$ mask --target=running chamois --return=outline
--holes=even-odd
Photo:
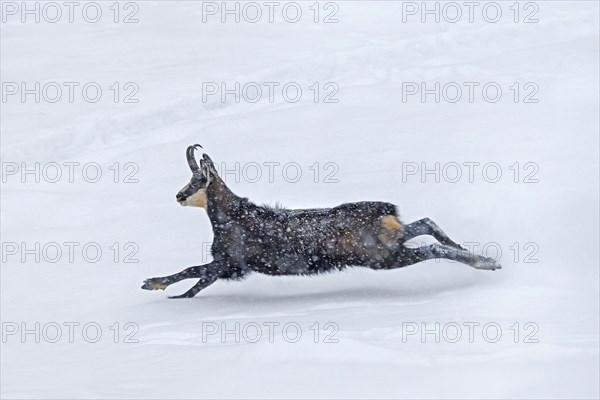
[[[196,144],[187,148],[186,155],[192,174],[191,180],[175,197],[182,206],[200,207],[205,209],[212,225],[214,239],[211,249],[213,261],[205,265],[193,266],[173,275],[147,279],[141,289],[153,290],[164,289],[173,283],[193,277],[199,281],[184,294],[169,298],[190,298],[219,279],[241,279],[253,272],[271,275],[309,275],[343,269],[347,266],[363,266],[378,270],[396,269],[430,259],[443,258],[457,261],[477,269],[492,270],[501,268],[500,264],[493,259],[472,254],[449,238],[431,219],[425,218],[406,225],[400,221],[396,207],[392,204],[381,202],[363,202],[343,204],[334,208],[289,210],[255,205],[246,198],[239,197],[232,192],[218,174],[211,159],[203,153],[199,167],[193,152],[201,145]],[[414,248],[406,245],[406,241],[421,235],[432,235],[439,243]]]

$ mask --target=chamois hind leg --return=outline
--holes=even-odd
[[[194,278],[200,278],[200,280],[187,292],[180,296],[175,296],[170,298],[193,297],[201,290],[209,286],[217,280],[222,270],[220,265],[213,261],[211,263],[199,266],[190,267],[178,273],[169,276],[152,278],[145,280],[141,288],[148,290],[163,290],[170,285],[185,279]]]
[[[467,250],[461,246],[448,237],[448,236],[435,222],[428,218],[423,218],[423,219],[410,223],[404,227],[404,235],[403,239],[406,241],[421,235],[428,235],[432,236],[442,244],[463,250]]]
[[[435,244],[413,248],[404,247],[398,254],[396,258],[385,264],[373,269],[392,269],[399,268],[418,263],[419,262],[428,260],[442,258],[457,261],[477,269],[488,270],[500,269],[501,265],[495,260],[491,258],[473,254],[465,250],[460,249],[443,244],[435,243]]]

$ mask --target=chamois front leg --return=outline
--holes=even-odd
[[[404,227],[404,240],[407,241],[415,237],[422,235],[428,235],[432,236],[441,243],[458,249],[465,250],[462,246],[453,241],[435,222],[428,218],[424,218],[409,224]]]
[[[148,290],[163,290],[170,285],[185,279],[196,278],[200,278],[199,280],[192,288],[182,295],[169,297],[172,298],[176,298],[193,297],[201,290],[209,286],[217,280],[222,271],[222,266],[218,263],[213,261],[211,263],[203,265],[190,267],[178,273],[169,276],[152,278],[145,280],[141,288]]]
[[[190,298],[195,296],[198,292],[209,286],[217,280],[219,276],[213,276],[209,277],[204,277],[200,278],[198,282],[194,286],[184,293],[180,295],[176,296],[169,296],[168,299]]]

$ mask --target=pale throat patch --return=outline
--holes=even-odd
[[[182,201],[182,205],[187,206],[206,208],[207,207],[207,203],[206,190],[204,189],[200,189],[195,193],[191,196],[187,198],[183,203]]]

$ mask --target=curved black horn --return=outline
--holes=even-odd
[[[202,146],[198,144],[194,144],[196,145],[189,146],[186,151],[186,155],[188,163],[189,166],[192,172],[195,172],[199,170],[199,167],[195,159],[194,154],[195,149],[199,147],[202,148]]]

